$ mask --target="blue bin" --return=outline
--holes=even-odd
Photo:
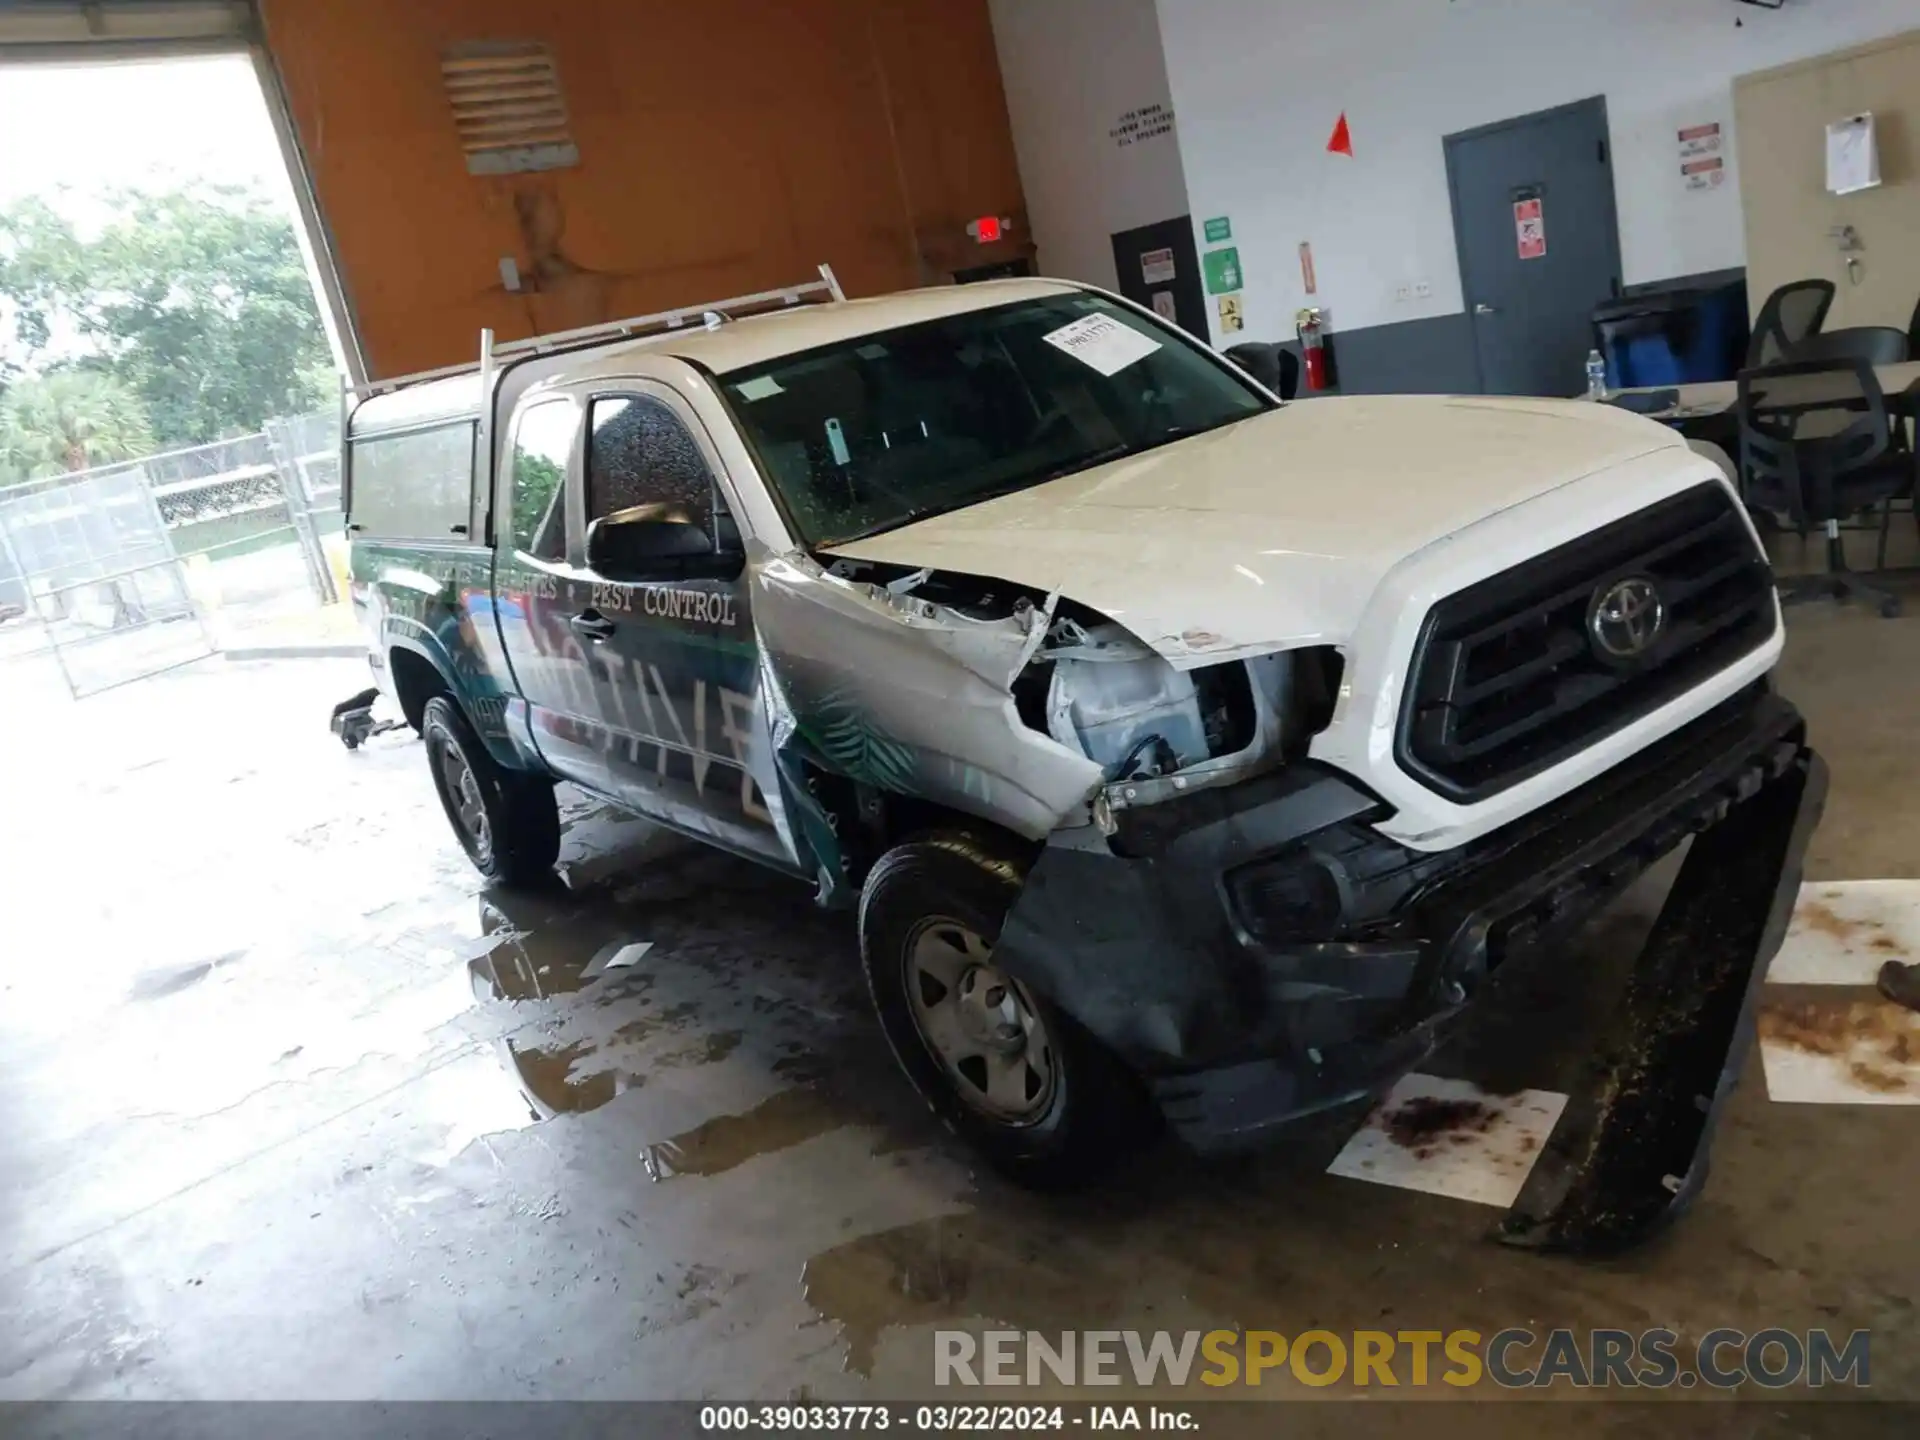
[[[1748,320],[1744,280],[1712,288],[1686,288],[1652,292],[1604,303],[1594,309],[1593,320],[1596,344],[1606,362],[1608,387],[1618,389],[1732,379],[1743,365],[1748,341]]]

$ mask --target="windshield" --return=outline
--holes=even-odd
[[[869,535],[1260,414],[1275,404],[1179,332],[1094,294],[1071,293],[1012,303],[861,337],[719,377],[802,539],[817,546]]]

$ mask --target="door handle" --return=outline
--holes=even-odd
[[[1477,303],[1474,308],[1475,315],[1492,315],[1498,313],[1497,307],[1492,306],[1485,303]]]
[[[615,634],[615,624],[595,610],[590,609],[571,617],[568,622],[571,629],[582,638],[596,642],[607,640]]]

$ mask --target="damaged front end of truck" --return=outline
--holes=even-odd
[[[1173,1133],[1198,1152],[1260,1146],[1301,1118],[1377,1097],[1437,1048],[1500,967],[1547,954],[1660,859],[1686,845],[1685,858],[1609,1024],[1499,1237],[1522,1246],[1592,1252],[1636,1243],[1682,1209],[1703,1183],[1710,1137],[1747,1053],[1758,986],[1783,933],[1826,782],[1797,713],[1762,680],[1561,798],[1454,850],[1416,851],[1380,833],[1392,807],[1311,751],[1339,696],[1343,656],[1323,645],[1175,666],[1119,624],[1068,598],[982,577],[791,554],[758,565],[754,603],[781,781],[828,900],[858,894],[865,820],[887,804],[985,819],[1029,846],[1023,887],[998,936],[994,962],[1069,1015],[1137,1074]]]

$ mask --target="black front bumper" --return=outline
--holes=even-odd
[[[1437,855],[1412,852],[1377,834],[1378,802],[1338,774],[1310,763],[1124,816],[1109,846],[1047,846],[1001,933],[1000,961],[1052,999],[1141,1073],[1173,1131],[1201,1151],[1246,1148],[1300,1117],[1376,1093],[1420,1062],[1495,967],[1580,925],[1688,836],[1697,836],[1628,990],[1635,1031],[1645,1042],[1660,1004],[1685,1000],[1701,1015],[1714,1076],[1742,1056],[1750,988],[1779,944],[1826,783],[1795,709],[1758,685],[1567,796],[1473,844]],[[1722,1088],[1689,1071],[1695,1132],[1710,1126]],[[1560,1130],[1572,1134],[1588,1107],[1575,1095]],[[1686,1179],[1691,1161],[1656,1176]]]

